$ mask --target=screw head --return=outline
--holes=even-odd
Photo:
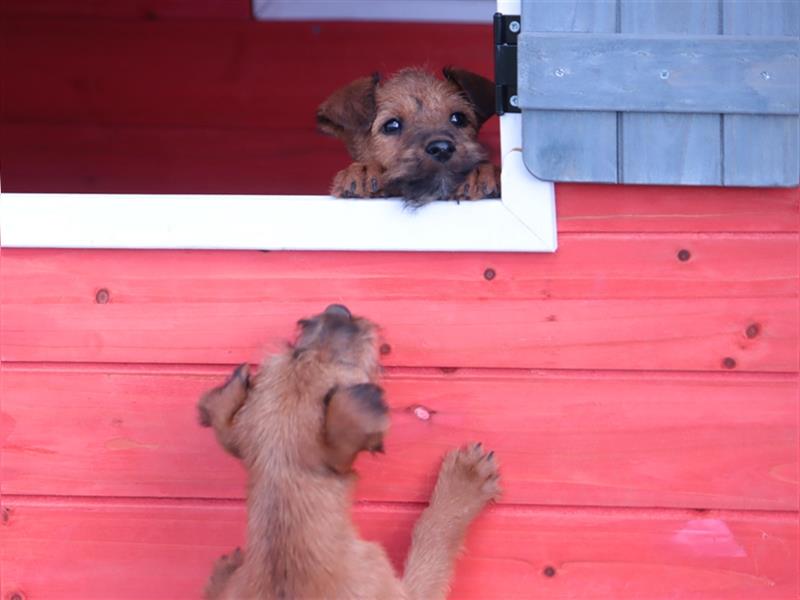
[[[557,68],[554,72],[554,74],[555,76],[560,78],[564,76],[565,74],[565,70],[562,68]]]
[[[668,70],[664,69],[665,70],[661,70],[659,74],[660,78],[664,80],[668,79],[670,75],[670,73]]]
[[[486,268],[483,275],[486,280],[489,281],[493,280],[495,278],[496,274],[495,270],[492,268]]]
[[[100,304],[104,304],[108,303],[110,298],[110,294],[108,290],[103,288],[96,292],[96,303]]]
[[[770,73],[766,71],[762,71],[761,73],[761,77],[765,80],[769,80],[771,77]]]
[[[554,577],[556,573],[556,569],[554,567],[550,566],[546,566],[543,571],[543,574],[547,577]]]
[[[682,249],[678,252],[677,257],[681,262],[684,262],[688,261],[691,257],[691,252],[685,249]]]
[[[727,369],[733,369],[735,368],[737,364],[735,359],[731,357],[725,357],[722,362],[723,367]]]
[[[388,343],[384,343],[380,345],[379,349],[379,353],[382,355],[387,355],[391,353],[391,347]]]
[[[760,332],[760,325],[757,323],[753,323],[747,327],[745,334],[747,338],[752,339],[758,336]]]
[[[521,29],[521,25],[519,21],[511,21],[508,26],[510,31],[513,33],[518,33]]]
[[[509,104],[513,107],[519,107],[519,99],[517,95],[512,95],[509,99]]]

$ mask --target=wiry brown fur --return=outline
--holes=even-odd
[[[419,206],[437,199],[473,199],[499,196],[499,170],[486,161],[486,151],[477,140],[478,130],[494,111],[494,87],[491,81],[468,71],[450,68],[443,69],[445,80],[438,79],[424,70],[412,68],[402,70],[383,83],[377,75],[357,80],[332,94],[318,109],[317,120],[320,130],[343,140],[355,162],[334,177],[330,194],[340,197],[364,197],[403,196],[411,206]],[[451,143],[453,150],[448,160],[438,160],[428,151],[431,142]],[[383,126],[393,119],[402,124],[399,131],[387,134]],[[450,120],[453,114],[465,115],[464,124],[455,124]]]
[[[206,393],[198,404],[201,424],[213,427],[222,446],[243,460],[249,475],[247,504],[247,550],[237,550],[219,559],[205,591],[208,599],[296,599],[433,600],[446,597],[454,563],[469,525],[485,504],[499,493],[497,468],[492,453],[484,453],[479,443],[449,453],[444,460],[430,504],[417,523],[403,578],[398,579],[382,547],[360,539],[351,519],[352,464],[360,450],[382,451],[382,442],[389,423],[388,410],[377,382],[379,371],[375,326],[365,319],[353,317],[344,306],[333,305],[311,319],[301,321],[297,343],[265,363],[257,375],[250,375],[247,366],[239,367],[225,384]]]

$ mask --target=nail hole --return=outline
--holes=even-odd
[[[752,339],[758,336],[760,332],[760,324],[755,323],[748,326],[745,333],[747,338]]]
[[[737,364],[734,358],[730,357],[727,357],[723,359],[722,364],[724,368],[729,369],[733,369],[735,368]]]
[[[554,577],[556,573],[556,569],[552,566],[548,566],[544,568],[543,573],[546,577]]]
[[[691,257],[691,252],[685,249],[682,249],[678,252],[677,257],[680,261],[684,262],[688,261]]]
[[[486,268],[483,275],[486,280],[489,281],[493,280],[495,278],[496,274],[495,270],[491,268]]]
[[[391,353],[391,347],[388,343],[384,343],[379,346],[379,351],[381,355],[387,355]]]
[[[108,290],[103,288],[96,292],[96,303],[100,304],[104,304],[108,303],[110,298],[110,294]]]

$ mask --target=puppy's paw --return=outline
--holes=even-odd
[[[465,447],[449,452],[443,462],[434,492],[432,503],[443,503],[460,508],[469,513],[477,512],[488,502],[497,498],[501,493],[499,469],[493,451],[486,452],[480,443],[471,443]]]
[[[243,564],[244,560],[243,552],[238,547],[229,554],[223,555],[215,562],[212,573],[205,590],[205,599],[213,600],[220,596],[232,574]]]
[[[465,180],[457,189],[453,199],[462,200],[474,200],[486,198],[500,198],[500,169],[491,163],[484,162],[478,164],[467,176]]]
[[[331,188],[331,195],[342,198],[372,198],[385,196],[383,188],[383,170],[377,163],[366,163],[354,162],[348,167],[338,172],[333,181]]]

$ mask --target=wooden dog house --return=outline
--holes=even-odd
[[[708,36],[765,38],[779,71],[755,70],[753,108],[643,107],[641,97],[624,106],[570,88],[556,100],[531,93],[549,76],[560,86],[554,46],[519,67],[519,115],[505,115],[503,123],[524,123],[499,139],[499,119],[488,122],[482,135],[498,161],[542,162],[552,183],[533,182],[544,215],[557,211],[558,250],[545,229],[536,253],[523,252],[524,237],[487,235],[469,248],[464,235],[426,221],[426,215],[470,206],[426,207],[413,218],[448,242],[436,248],[411,239],[389,251],[362,252],[339,221],[304,215],[324,251],[299,241],[236,246],[237,232],[257,211],[242,197],[229,199],[231,214],[202,212],[224,206],[224,195],[324,195],[332,174],[349,161],[342,146],[314,132],[313,109],[336,86],[377,69],[387,72],[412,64],[457,65],[488,75],[493,72],[493,1],[403,3],[399,15],[430,19],[427,5],[447,6],[448,22],[357,21],[341,1],[343,21],[290,14],[309,2],[148,0],[105,2],[4,0],[0,6],[2,101],[0,108],[0,339],[2,543],[0,595],[4,600],[198,598],[215,558],[244,541],[243,471],[196,422],[195,399],[242,360],[255,362],[290,335],[295,319],[340,301],[384,326],[387,395],[394,413],[385,456],[361,458],[356,517],[365,537],[382,542],[399,567],[444,451],[474,438],[495,449],[506,481],[504,498],[477,521],[456,574],[452,598],[787,599],[798,598],[799,321],[798,272],[800,197],[795,109],[775,107],[793,91],[765,86],[785,77],[800,27],[798,2],[546,2],[524,1],[518,52],[535,53],[532,39],[582,33],[590,44],[615,44],[608,36],[687,36],[709,44]],[[680,64],[657,69],[651,86],[688,79]],[[598,57],[596,81],[631,86]],[[202,194],[157,205],[147,195]],[[150,241],[125,237],[131,229],[157,232]],[[95,204],[104,198],[127,202],[111,209]],[[698,102],[725,84],[714,78]],[[640,73],[641,63],[626,63],[625,73]],[[142,201],[141,223],[128,210]]]

